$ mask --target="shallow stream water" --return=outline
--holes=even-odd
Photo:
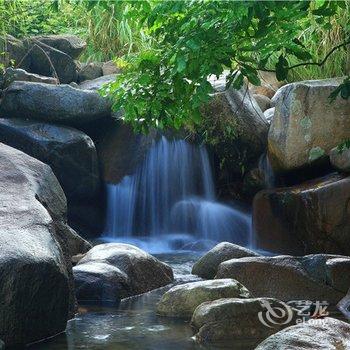
[[[192,338],[193,334],[188,321],[171,318],[157,316],[155,311],[157,303],[164,292],[171,287],[167,286],[139,296],[123,300],[118,307],[109,308],[86,306],[80,306],[79,311],[75,319],[69,321],[66,332],[44,342],[35,344],[29,347],[30,350],[73,350],[77,349],[106,350],[191,350],[208,349],[212,350],[219,349],[252,349],[251,345],[243,344],[223,344],[218,347],[197,345]],[[181,283],[198,280],[196,276],[190,275],[192,266],[199,256],[197,252],[180,252],[178,253],[156,255],[159,259],[171,265],[174,271],[176,283]]]

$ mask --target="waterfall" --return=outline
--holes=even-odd
[[[105,236],[116,239],[132,239],[143,236],[158,238],[162,235],[177,234],[171,238],[177,240],[185,235],[198,239],[210,240],[215,242],[225,240],[247,245],[249,243],[251,228],[251,216],[242,212],[236,208],[217,202],[215,196],[215,190],[212,172],[208,154],[205,146],[192,145],[184,140],[173,139],[169,140],[164,136],[153,142],[153,144],[144,160],[133,175],[125,176],[119,184],[107,184],[107,216],[105,232]]]

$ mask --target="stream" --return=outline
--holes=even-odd
[[[139,296],[129,298],[122,301],[118,307],[112,307],[80,306],[78,313],[74,319],[68,322],[66,333],[61,334],[44,342],[34,344],[28,348],[32,350],[73,350],[77,349],[106,350],[176,350],[181,349],[185,350],[210,349],[248,349],[247,344],[223,344],[218,347],[197,345],[192,338],[193,334],[188,321],[179,319],[157,316],[155,311],[156,305],[163,293],[175,284],[183,283],[198,280],[196,276],[190,274],[193,263],[197,260],[200,254],[196,252],[177,252],[179,253],[160,254],[154,255],[159,259],[171,265],[176,279],[175,283]]]

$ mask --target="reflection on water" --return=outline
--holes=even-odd
[[[124,300],[117,308],[106,308],[80,307],[77,317],[69,322],[66,333],[39,344],[34,344],[28,349],[33,350],[74,350],[78,349],[105,350],[163,350],[236,349],[250,349],[255,347],[239,344],[226,344],[217,348],[212,346],[202,346],[195,343],[192,338],[193,335],[188,321],[157,316],[155,312],[155,307],[162,295],[170,287],[164,287],[146,294]],[[165,254],[156,256],[161,260],[171,264],[174,270],[177,283],[182,283],[199,279],[190,274],[192,265],[198,258],[197,253],[183,253],[181,254]]]

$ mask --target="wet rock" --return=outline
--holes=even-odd
[[[30,58],[30,66],[28,70],[32,73],[58,78],[61,84],[67,84],[77,80],[77,66],[72,57],[61,51],[38,41],[26,40],[25,43],[29,58]]]
[[[275,111],[275,107],[271,108],[270,108],[264,111],[264,115],[269,124],[271,124],[272,121],[274,116]]]
[[[103,231],[105,227],[105,210],[104,199],[102,193],[99,196],[88,201],[87,200],[70,202],[68,205],[68,224],[84,237],[91,238],[99,237]]]
[[[173,276],[172,269],[166,264],[162,262],[140,249],[132,245],[117,243],[108,243],[95,246],[88,252],[84,258],[80,260],[77,266],[84,264],[102,263],[109,264],[119,269],[128,276],[130,283],[131,291],[131,295],[141,294],[166,285],[173,281]]]
[[[285,256],[265,257],[249,257],[229,260],[220,264],[216,278],[235,278],[248,288],[248,289],[255,297],[270,297],[279,299],[287,302],[294,300],[326,301],[330,304],[335,305],[343,298],[346,292],[337,289],[337,281],[332,281],[333,285],[330,284],[331,280],[327,279],[327,261],[337,257],[330,255],[321,254],[302,257]]]
[[[205,279],[213,279],[217,272],[218,266],[223,262],[230,259],[237,258],[253,256],[258,256],[258,254],[246,248],[242,247],[238,245],[227,242],[222,242],[218,244],[199,259],[194,265],[192,269],[192,274],[197,275]]]
[[[72,262],[72,257],[81,254],[83,254],[89,251],[92,247],[92,246],[88,241],[83,238],[73,229],[69,226],[65,224],[62,228],[62,231],[65,236],[67,240],[67,247],[70,258],[71,256],[71,260]]]
[[[334,168],[340,172],[349,173],[350,171],[350,148],[339,149],[336,147],[330,151],[330,160],[331,164]]]
[[[327,158],[331,150],[345,140],[350,138],[350,100],[343,99],[339,96],[335,101],[330,102],[329,96],[339,85],[342,79],[330,79],[299,82],[289,84],[281,88],[273,99],[276,107],[273,120],[270,128],[268,145],[270,158],[273,167],[275,171],[285,172],[313,165]],[[332,137],[329,137],[329,130],[332,130]]]
[[[98,302],[114,304],[119,302],[122,299],[132,295],[132,290],[128,276],[118,268],[112,265],[106,263],[90,262],[91,263],[86,263],[73,267],[73,271],[75,283],[76,297],[81,302]]]
[[[267,97],[267,96],[256,94],[253,95],[257,103],[262,111],[263,112],[264,112],[270,108],[270,102],[271,104],[270,98]]]
[[[268,124],[262,112],[257,103],[249,91],[247,86],[243,86],[239,91],[232,88],[225,90],[226,82],[223,78],[211,82],[216,92],[213,96],[212,101],[201,109],[202,113],[207,123],[219,122],[227,124],[229,120],[235,136],[224,137],[212,148],[219,159],[225,158],[225,168],[221,171],[228,174],[227,182],[230,182],[231,177],[235,176],[242,177],[242,169],[247,171],[256,165],[261,154],[266,150],[267,142]]]
[[[110,183],[117,183],[121,181],[124,176],[133,174],[146,155],[152,144],[152,141],[155,139],[156,133],[152,131],[147,135],[141,134],[136,134],[130,126],[117,120],[112,120],[105,124],[105,129],[99,129],[100,133],[95,136],[95,142],[101,167],[102,175],[105,182]]]
[[[59,81],[55,78],[51,77],[41,76],[37,74],[29,73],[22,69],[15,69],[11,67],[6,69],[4,74],[3,81],[4,79],[3,86],[4,89],[8,87],[12,82],[17,81],[21,81],[36,82],[57,85]]]
[[[115,61],[108,61],[104,63],[103,64],[102,68],[103,72],[103,75],[107,75],[116,74],[120,73],[120,69],[118,68],[114,62]]]
[[[274,350],[281,349],[296,350],[303,349],[307,350],[320,349],[346,349],[350,348],[350,326],[348,323],[332,318],[328,317],[324,319],[310,320],[307,322],[289,327],[271,336],[261,343],[255,350]]]
[[[350,269],[350,257],[337,257],[339,258],[334,258],[327,260],[326,265],[326,280],[328,284],[332,286],[336,289],[344,293],[347,293],[350,287],[350,277],[349,273]]]
[[[99,192],[101,188],[99,173],[99,168],[96,150],[94,144],[90,138],[82,132],[70,127],[60,126],[32,121],[27,121],[20,119],[0,119],[0,141],[18,149],[34,157],[51,166],[61,185],[68,199],[73,200],[90,198],[94,198]]]
[[[81,82],[88,80],[91,80],[96,79],[102,76],[103,75],[102,68],[102,63],[98,62],[92,62],[82,66],[78,74],[78,81]]]
[[[86,47],[86,42],[81,39],[75,35],[66,34],[60,35],[42,35],[29,38],[30,41],[34,43],[40,42],[56,49],[63,52],[74,59],[77,59]]]
[[[75,312],[75,303],[70,258],[66,233],[66,203],[64,194],[50,167],[31,157],[19,151],[4,144],[0,144],[0,200],[1,204],[0,217],[0,301],[0,336],[5,342],[7,346],[21,346],[28,343],[52,336],[65,330],[67,321]]]
[[[190,318],[197,307],[204,302],[216,300],[222,298],[247,298],[251,297],[249,291],[240,283],[232,279],[217,279],[219,280],[202,281],[183,284],[173,287],[163,295],[157,306],[157,313],[163,316],[186,318]]]
[[[7,118],[18,118],[35,120],[39,120],[47,122],[56,122],[68,125],[80,125],[88,123],[95,120],[110,116],[111,112],[109,101],[103,98],[96,92],[76,89],[68,85],[62,85],[56,86],[47,84],[26,82],[14,82],[5,90],[0,109],[1,116]]]
[[[326,177],[313,180],[296,186],[265,190],[260,192],[255,196],[253,204],[253,221],[256,234],[257,245],[263,249],[275,252],[293,254],[320,253],[324,252],[337,254],[350,255],[350,218],[349,213],[350,187],[350,178],[337,175],[331,175]]]
[[[110,75],[108,75],[102,76],[98,78],[91,80],[87,80],[83,82],[79,85],[79,88],[85,90],[91,90],[95,91],[101,89],[104,85],[109,83],[115,81],[116,75],[114,74]]]
[[[200,343],[205,343],[236,342],[248,340],[254,344],[288,326],[295,323],[296,314],[296,310],[278,300],[270,298],[257,298],[249,299],[225,298],[209,302],[205,302],[196,308],[191,321],[191,325],[195,334],[196,341]],[[268,308],[279,309],[279,318],[274,318],[271,314],[272,322],[265,318]],[[266,326],[261,320],[266,321]]]

